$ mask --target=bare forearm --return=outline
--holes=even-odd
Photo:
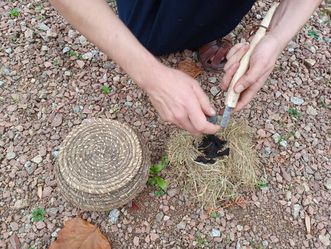
[[[283,0],[279,5],[275,13],[270,26],[270,35],[277,39],[280,46],[280,50],[282,50],[292,38],[300,29],[307,21],[314,11],[318,6],[322,0]]]
[[[79,31],[117,63],[142,87],[144,88],[144,77],[148,74],[153,73],[153,69],[157,68],[160,63],[144,48],[127,28],[117,17],[104,0],[50,0],[51,4]]]

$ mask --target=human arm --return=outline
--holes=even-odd
[[[279,5],[269,26],[270,30],[262,40],[258,44],[254,50],[250,60],[249,68],[245,74],[238,81],[234,87],[235,92],[240,93],[240,98],[237,105],[236,110],[240,110],[250,102],[259,90],[261,88],[271,72],[280,53],[292,38],[301,28],[321,2],[321,0],[283,0]],[[245,44],[236,44],[229,52],[227,56],[228,60],[224,68],[225,74],[221,86],[223,90],[227,89],[234,74],[239,66],[239,62],[243,55],[247,52],[249,45]]]
[[[123,68],[144,91],[148,94],[153,105],[159,113],[163,120],[172,122],[195,135],[202,133],[214,133],[220,128],[208,122],[205,115],[212,116],[214,112],[207,97],[195,80],[181,72],[167,67],[163,65],[150,53],[144,48],[127,28],[116,16],[104,0],[50,0],[52,5],[80,32]]]

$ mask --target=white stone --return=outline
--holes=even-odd
[[[49,30],[49,27],[44,23],[40,23],[39,25],[38,23],[38,27],[37,25],[38,29],[39,29],[43,31],[45,31]]]
[[[211,232],[212,237],[220,237],[221,235],[221,231],[218,229],[213,228]]]
[[[329,178],[325,180],[324,185],[326,188],[326,189],[331,190],[331,178]]]
[[[296,105],[302,105],[304,102],[305,101],[301,98],[293,96],[292,98],[291,96],[291,102]]]
[[[14,159],[16,157],[16,153],[11,151],[12,152],[8,152],[6,156],[6,159],[9,160]]]
[[[316,116],[318,114],[317,110],[313,107],[312,106],[308,106],[306,111],[307,113],[308,114],[314,116]]]
[[[292,214],[295,220],[296,219],[300,216],[299,215],[301,209],[301,205],[299,204],[294,204],[293,207]]]
[[[113,224],[117,224],[119,218],[120,212],[119,210],[115,208],[116,209],[113,209],[110,211],[108,216],[111,223]]]
[[[37,164],[41,163],[43,159],[42,158],[40,155],[38,155],[34,157],[31,161]]]

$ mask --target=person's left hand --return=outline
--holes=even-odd
[[[239,100],[235,109],[236,111],[240,110],[248,104],[255,96],[270,74],[281,51],[280,45],[276,39],[270,35],[266,35],[256,46],[251,56],[248,70],[237,82],[234,87],[235,92],[240,94]],[[227,90],[233,76],[238,69],[240,60],[249,49],[249,43],[239,43],[232,47],[227,55],[227,62],[224,67],[225,73],[220,87],[225,91]]]

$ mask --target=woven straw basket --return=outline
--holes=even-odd
[[[55,173],[60,190],[66,199],[83,210],[103,211],[122,206],[134,198],[144,187],[148,178],[148,172],[150,164],[150,157],[148,149],[146,145],[142,143],[141,138],[128,126],[113,120],[101,119],[92,119],[84,121],[80,126],[73,129],[62,143],[60,150],[59,159],[55,168]]]

